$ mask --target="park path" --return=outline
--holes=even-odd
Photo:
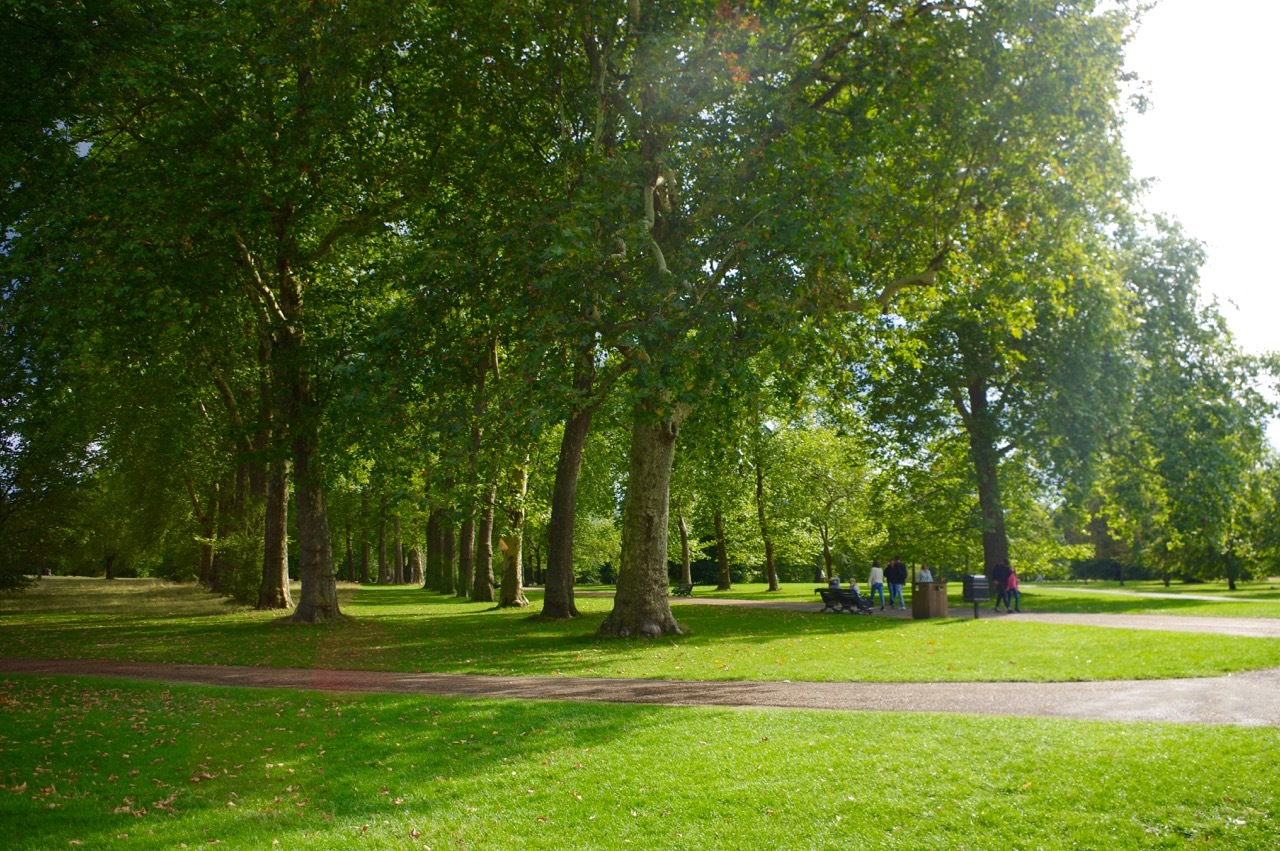
[[[1195,632],[1248,637],[1280,638],[1280,619],[1274,618],[1187,616],[1148,614],[1037,613],[1029,612],[1011,614],[995,613],[988,605],[981,608],[980,617],[1015,621],[1178,632]],[[710,605],[818,612],[822,603],[791,600],[766,600],[696,597],[671,599],[674,604]],[[973,618],[972,605],[949,606],[948,615],[955,618]],[[911,619],[911,610],[881,610],[876,609],[871,616]]]
[[[1214,678],[1063,683],[865,683],[653,680],[555,677],[523,677],[125,662],[102,660],[0,658],[0,674],[30,674],[103,677],[205,685],[521,699],[702,706],[792,708],[857,711],[962,713],[992,716],[1034,716],[1092,720],[1196,723],[1280,727],[1280,668]]]

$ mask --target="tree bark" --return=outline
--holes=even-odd
[[[982,531],[985,571],[988,576],[995,565],[1009,560],[1008,541],[1005,526],[999,479],[1000,454],[996,444],[996,425],[987,400],[987,385],[984,379],[974,379],[968,386],[969,407],[968,414],[964,419],[968,435],[971,459],[975,469],[982,520]]]
[[[262,575],[257,605],[258,610],[290,609],[293,605],[289,584],[287,546],[289,489],[288,464],[283,458],[269,461],[265,486],[266,496]]]
[[[512,483],[512,495],[507,514],[507,533],[498,540],[503,556],[503,572],[498,604],[500,608],[525,607],[530,604],[523,592],[523,575],[522,552],[525,511],[524,502],[527,489],[527,468],[522,465],[513,470]]]
[[[370,584],[371,579],[370,574],[370,561],[369,542],[366,540],[361,540],[360,570],[360,582],[363,584]]]
[[[578,616],[574,596],[573,538],[576,513],[576,496],[583,454],[593,411],[590,408],[572,413],[564,427],[553,492],[549,530],[543,607],[540,616],[547,619],[570,619]]]
[[[669,633],[680,634],[680,629],[671,612],[668,595],[669,580],[667,550],[669,514],[669,487],[677,434],[681,423],[688,412],[687,406],[679,406],[670,418],[655,425],[642,420],[639,410],[632,430],[627,493],[623,516],[621,561],[613,609],[597,631],[597,635],[624,637],[656,637]]]
[[[475,569],[473,578],[471,599],[478,602],[494,602],[493,537],[496,495],[496,485],[490,485],[485,494],[480,520],[477,531]]]
[[[716,590],[731,590],[732,586],[730,568],[727,553],[727,538],[725,533],[723,513],[717,510],[714,514],[714,523],[717,546],[717,554],[719,565],[719,581]]]

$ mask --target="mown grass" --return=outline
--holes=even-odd
[[[324,627],[294,626],[272,614],[232,609],[193,587],[46,579],[37,595],[5,599],[0,624],[0,655],[320,668],[495,674],[731,680],[860,681],[1062,681],[1207,676],[1280,665],[1280,640],[1046,624],[998,619],[910,620],[684,604],[674,610],[687,634],[654,641],[619,641],[594,637],[594,631],[612,604],[608,598],[583,596],[577,601],[584,617],[570,622],[543,622],[524,610],[500,610],[411,588],[343,588],[345,621]]]
[[[242,690],[13,676],[0,678],[0,811],[6,848],[304,848],[765,848],[1170,848],[1272,849],[1280,843],[1274,770],[1280,755],[1277,729],[1082,722],[1019,718],[625,706]]]

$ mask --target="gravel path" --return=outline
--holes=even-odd
[[[903,711],[1051,717],[1094,720],[1182,722],[1280,727],[1280,669],[1242,673],[1218,678],[1075,683],[815,683],[732,681],[685,681],[551,677],[513,677],[125,662],[121,661],[0,658],[0,673],[109,677],[207,685],[531,699],[737,707],[768,707],[874,711]]]

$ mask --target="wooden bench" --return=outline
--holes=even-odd
[[[672,596],[682,596],[687,597],[692,596],[693,584],[686,583],[675,586],[671,589],[670,594]]]
[[[872,610],[869,605],[851,590],[826,588],[819,588],[814,591],[821,596],[824,606],[820,611],[824,612],[860,614],[870,614]]]

